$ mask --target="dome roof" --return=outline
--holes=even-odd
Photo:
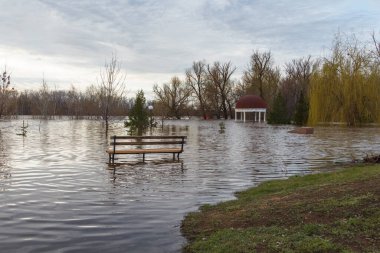
[[[265,109],[267,108],[267,104],[261,97],[254,95],[244,95],[246,96],[242,96],[236,103],[236,108],[239,109],[257,108],[261,108]]]

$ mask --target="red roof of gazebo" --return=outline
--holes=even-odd
[[[256,95],[244,95],[246,96],[242,96],[236,103],[236,109],[242,109],[261,108],[266,109],[267,107],[267,103],[260,97]]]

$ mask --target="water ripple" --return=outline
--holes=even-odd
[[[285,126],[268,126],[264,124],[244,124],[226,120],[224,133],[219,132],[219,121],[167,121],[162,134],[188,135],[188,142],[179,162],[171,160],[171,155],[148,155],[146,163],[142,163],[139,155],[120,158],[121,164],[115,172],[107,166],[108,157],[105,152],[108,140],[101,122],[88,120],[67,120],[43,121],[28,119],[28,137],[17,136],[17,127],[23,124],[20,120],[0,122],[0,195],[0,243],[2,252],[179,252],[184,241],[179,231],[180,221],[187,212],[196,210],[201,204],[233,199],[233,193],[266,180],[313,172],[313,168],[330,163],[343,162],[378,149],[380,142],[380,131],[375,128],[352,129],[346,128],[317,128],[314,135],[307,136],[287,133],[292,128]],[[109,135],[126,133],[122,121],[114,121]]]

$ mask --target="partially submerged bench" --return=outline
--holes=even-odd
[[[186,136],[111,136],[110,146],[106,151],[109,155],[109,163],[114,164],[115,159],[115,155],[139,154],[143,154],[143,162],[145,162],[145,154],[173,153],[173,159],[174,161],[177,154],[177,159],[179,159],[179,154],[183,152],[183,147],[185,143]]]

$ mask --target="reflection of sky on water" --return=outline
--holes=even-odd
[[[114,171],[107,166],[108,157],[105,151],[108,139],[100,122],[88,120],[64,120],[44,121],[29,119],[28,135],[24,138],[16,135],[22,120],[0,122],[0,206],[0,243],[3,250],[30,251],[48,251],[63,250],[120,252],[126,250],[133,252],[178,252],[184,242],[179,231],[180,221],[187,212],[195,210],[203,203],[213,203],[233,198],[233,193],[272,178],[282,178],[297,174],[310,173],[313,167],[350,160],[354,156],[359,158],[379,147],[380,133],[377,128],[350,129],[346,128],[317,128],[314,135],[289,134],[290,126],[268,126],[264,124],[241,123],[230,121],[225,122],[225,132],[220,132],[219,121],[166,121],[163,129],[155,129],[152,134],[187,135],[188,139],[180,161],[173,162],[170,154],[146,155],[147,162],[142,164],[139,156],[122,156],[117,162],[125,162]],[[126,134],[122,121],[114,121],[109,136]]]

